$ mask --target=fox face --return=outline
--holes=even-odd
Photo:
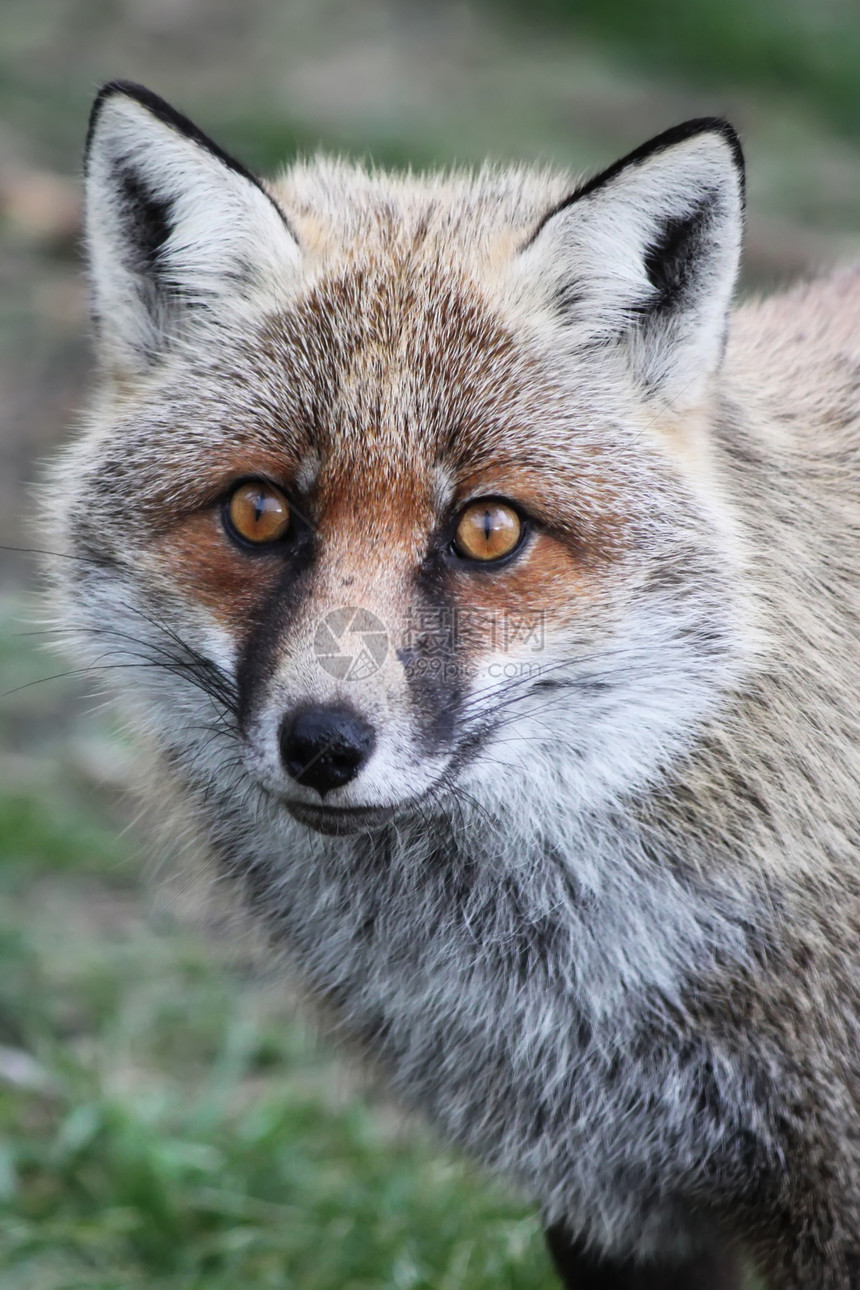
[[[516,170],[423,178],[385,176],[326,161],[305,164],[265,187],[166,105],[141,88],[116,83],[102,91],[93,113],[87,156],[87,230],[102,386],[86,436],[66,454],[56,476],[68,501],[60,522],[66,616],[94,667],[105,667],[178,775],[202,793],[231,766],[242,790],[310,830],[338,834],[371,830],[471,801],[539,821],[548,796],[585,811],[650,782],[685,745],[736,673],[744,650],[743,612],[734,591],[740,553],[708,454],[707,422],[720,412],[715,389],[739,247],[743,183],[736,139],[724,123],[698,120],[665,135],[579,188],[564,176]]]

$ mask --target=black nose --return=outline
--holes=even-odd
[[[329,791],[345,784],[355,777],[373,749],[375,738],[373,729],[347,709],[311,708],[287,718],[282,725],[280,736],[281,758],[286,771],[296,782],[316,789],[323,798]]]

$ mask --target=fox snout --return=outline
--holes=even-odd
[[[282,723],[279,736],[280,757],[287,775],[296,782],[314,789],[323,800],[331,790],[341,787],[354,779],[367,761],[376,744],[375,728],[345,707],[311,707],[287,715]]]

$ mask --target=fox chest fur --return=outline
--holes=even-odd
[[[740,147],[725,123],[703,119],[668,132],[585,184],[526,170],[414,178],[315,161],[266,188],[165,104],[137,86],[109,85],[96,100],[87,152],[88,236],[102,384],[85,431],[54,473],[63,499],[55,582],[65,621],[84,657],[108,674],[153,753],[157,775],[286,961],[381,1068],[397,1095],[489,1166],[516,1179],[543,1209],[561,1273],[575,1286],[740,1286],[733,1249],[743,1246],[777,1288],[858,1285],[858,1034],[857,727],[858,278],[850,275],[730,315],[744,202]]]

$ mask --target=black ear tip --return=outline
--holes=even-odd
[[[670,128],[647,141],[609,169],[614,172],[631,164],[644,161],[656,154],[663,152],[687,141],[703,135],[717,135],[727,144],[743,190],[745,175],[745,160],[739,136],[735,129],[724,117],[709,116],[690,119]]]
[[[548,211],[525,243],[523,249],[532,243],[549,220],[556,214],[584,198],[588,197],[614,180],[628,168],[640,165],[654,156],[690,139],[703,134],[718,134],[729,147],[739,184],[741,208],[745,206],[745,165],[742,147],[737,132],[726,119],[718,117],[703,117],[692,119],[675,126],[650,139],[602,171],[581,183],[562,201]]]
[[[286,225],[286,219],[281,209],[254,174],[206,135],[195,123],[172,107],[168,102],[146,87],[136,82],[119,79],[106,82],[98,92],[91,109],[84,153],[84,168],[86,173],[99,120],[107,102],[117,96],[132,100],[144,108],[152,117],[178,135],[191,142],[230,169],[240,175],[262,192]]]
[[[162,117],[172,111],[166,102],[143,85],[128,80],[116,79],[103,84],[95,96],[90,112],[84,152],[85,159],[89,155],[98,120],[107,101],[117,96],[121,96],[133,99]]]
[[[107,82],[99,91],[92,106],[85,148],[85,165],[90,153],[99,119],[106,103],[113,98],[122,97],[132,100],[144,108],[151,116],[174,132],[199,146],[259,187],[259,182],[255,176],[208,137],[194,122],[171,106],[167,101],[146,87],[135,82],[120,79]]]
[[[730,149],[735,166],[739,174],[742,191],[745,183],[745,158],[739,134],[732,124],[723,117],[704,117],[690,120],[658,137],[667,139],[669,144],[704,133],[719,134]]]
[[[141,84],[126,79],[114,79],[103,84],[98,91],[93,106],[93,112],[97,111],[105,99],[118,94],[136,99],[141,102],[154,101],[160,104],[164,102],[152,91]]]

